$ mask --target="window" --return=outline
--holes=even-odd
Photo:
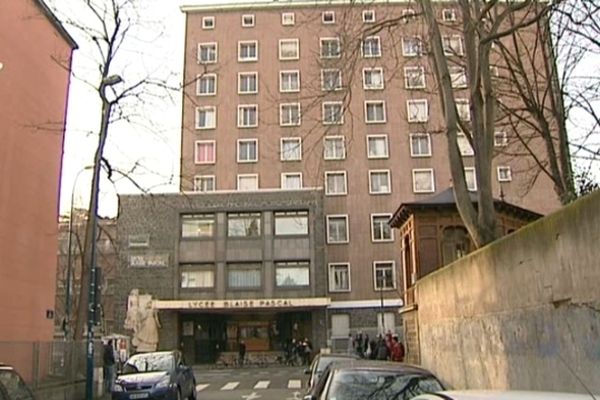
[[[237,142],[237,163],[258,162],[258,143],[257,139],[239,139]]]
[[[181,271],[181,288],[214,288],[214,270],[204,270],[202,271]]]
[[[365,123],[386,123],[385,101],[365,101]]]
[[[252,14],[245,14],[247,15],[242,15],[241,19],[242,21],[242,27],[253,27],[255,24],[255,16]]]
[[[238,128],[245,128],[254,127],[258,126],[258,105],[238,105]]]
[[[345,151],[345,138],[342,136],[328,136],[323,138],[324,150],[324,160],[340,160],[345,159],[346,154]]]
[[[373,10],[364,10],[362,13],[362,19],[364,23],[374,23],[375,21],[375,11]]]
[[[367,135],[367,155],[369,159],[388,158],[389,156],[388,143],[388,139],[387,135]]]
[[[195,141],[195,164],[215,164],[215,156],[216,142],[213,140],[206,140],[202,141]]]
[[[256,94],[258,91],[258,76],[257,72],[244,72],[238,74],[238,94]]]
[[[381,49],[380,38],[377,36],[370,36],[363,39],[362,44],[362,56],[365,58],[373,58],[381,56]]]
[[[198,96],[208,96],[216,94],[217,84],[217,78],[216,74],[205,74],[197,76],[196,87]]]
[[[210,192],[215,191],[215,175],[201,175],[194,177],[194,191],[201,192]]]
[[[373,263],[374,271],[374,286],[376,291],[388,290],[392,290],[396,288],[395,265],[395,261],[376,261]]]
[[[420,56],[423,52],[422,53],[423,48],[421,38],[417,36],[412,37],[402,37],[402,45],[403,55],[406,57],[411,57]]]
[[[181,216],[181,238],[209,238],[214,236],[215,226],[215,214],[186,214]]]
[[[377,319],[378,333],[383,336],[391,331],[393,334],[395,331],[395,313],[391,312],[382,313],[378,312],[377,315]]]
[[[291,71],[280,71],[280,92],[298,92],[300,89],[300,85],[299,70],[293,70]]]
[[[452,22],[456,21],[456,10],[452,9],[443,9],[442,12],[442,20],[448,22]]]
[[[323,102],[322,107],[322,121],[323,125],[336,125],[343,124],[343,106],[342,102]]]
[[[196,129],[214,129],[216,126],[216,107],[212,106],[206,106],[202,107],[196,107]]]
[[[261,213],[230,213],[227,215],[228,225],[228,237],[257,237],[261,235]]]
[[[280,126],[300,126],[301,120],[300,103],[285,103],[280,105]]]
[[[262,265],[258,264],[229,264],[227,267],[227,277],[228,287],[232,289],[257,289],[261,288],[262,274]]]
[[[281,158],[280,156],[281,161],[298,161],[302,159],[302,155],[301,138],[281,138],[280,146]]]
[[[457,110],[458,118],[466,122],[470,121],[471,119],[470,115],[469,102],[467,99],[455,99],[456,106]]]
[[[329,273],[329,292],[350,292],[350,263],[328,263]]]
[[[348,339],[350,332],[350,318],[348,314],[335,314],[331,316],[332,338],[337,338]]]
[[[258,190],[258,174],[237,174],[237,191],[253,191]]]
[[[426,87],[425,74],[423,67],[416,66],[404,67],[405,89],[422,89]]]
[[[393,232],[388,222],[391,218],[391,214],[371,214],[371,226],[372,242],[386,242],[393,241]]]
[[[321,58],[337,58],[341,57],[341,44],[339,38],[320,38],[320,54]]]
[[[390,170],[370,170],[369,173],[369,194],[386,194],[391,193],[391,187]]]
[[[413,193],[431,193],[435,191],[434,178],[434,173],[433,169],[412,169],[413,183]]]
[[[324,91],[333,91],[342,89],[342,81],[341,70],[337,69],[321,69],[321,89]]]
[[[411,157],[429,157],[432,155],[431,146],[431,139],[429,134],[425,133],[417,133],[413,134],[410,134],[410,151]]]
[[[326,171],[325,174],[325,194],[330,196],[337,195],[347,195],[347,190],[346,171]]]
[[[455,88],[467,88],[467,80],[466,71],[464,67],[454,66],[450,66],[449,69],[451,79],[452,87]]]
[[[310,276],[309,262],[275,262],[276,282],[276,287],[286,287],[309,286],[310,282],[309,276]]]
[[[508,145],[508,137],[506,132],[500,131],[502,132],[495,132],[494,135],[494,146],[497,147],[503,147]]]
[[[384,89],[384,85],[383,70],[382,68],[364,68],[363,71],[363,86],[365,90],[377,90]]]
[[[423,122],[427,122],[429,117],[428,110],[428,102],[425,98],[420,100],[407,100],[408,122],[414,123]]]
[[[279,60],[295,60],[299,59],[299,39],[280,39],[279,42]]]
[[[331,24],[335,23],[335,12],[333,11],[324,11],[322,14],[322,23],[325,24]]]
[[[498,181],[501,182],[507,182],[512,180],[512,176],[511,167],[507,166],[498,166],[497,169]]]
[[[295,23],[295,14],[290,12],[286,13],[282,13],[281,20],[282,25],[285,26],[293,26]]]
[[[331,244],[340,243],[348,243],[348,215],[329,215],[326,217],[327,221],[327,243]]]
[[[472,156],[474,155],[474,151],[468,139],[464,133],[460,132],[457,135],[457,143],[461,156]]]
[[[207,16],[202,18],[202,29],[208,30],[213,29],[214,29],[215,25],[215,17],[213,16]]]
[[[282,212],[274,212],[275,226],[275,236],[282,236],[308,235],[308,211],[286,211]]]
[[[249,62],[258,60],[258,41],[238,41],[238,62]]]
[[[470,191],[475,191],[477,190],[477,186],[475,169],[472,167],[468,167],[464,168],[464,173],[467,189]]]
[[[284,189],[291,190],[302,189],[302,174],[298,172],[299,173],[281,173],[281,188]]]
[[[413,9],[410,8],[402,10],[402,15],[404,19],[404,22],[407,23],[412,22],[416,17],[416,11]]]
[[[442,42],[444,53],[445,55],[450,56],[454,55],[458,56],[462,56],[463,52],[462,37],[459,35],[449,35],[451,36],[443,35],[442,38]]]
[[[202,43],[198,44],[198,63],[203,64],[209,64],[217,62],[217,43]]]

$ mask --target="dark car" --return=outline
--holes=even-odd
[[[329,365],[319,380],[305,396],[304,400],[408,400],[420,394],[444,390],[443,384],[431,372],[419,367],[408,364],[393,362],[358,360],[351,360],[344,362],[338,362]]]
[[[192,369],[184,364],[180,351],[164,351],[138,354],[129,358],[123,367],[114,384],[112,394],[112,400],[148,399],[163,400],[178,400],[187,399],[192,400],[196,399],[196,384]]]
[[[352,354],[332,353],[330,354],[318,354],[314,359],[310,367],[305,370],[305,374],[310,375],[307,383],[307,387],[309,391],[318,380],[321,375],[328,365],[334,362],[341,362],[354,359],[359,359],[358,355]]]
[[[35,400],[35,397],[33,393],[26,384],[18,373],[10,366],[0,363],[0,400]]]

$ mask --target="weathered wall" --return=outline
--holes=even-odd
[[[595,393],[600,393],[600,265],[598,247],[600,240],[600,192],[596,192],[553,214],[422,279],[417,285],[420,350],[422,364],[433,371],[455,388],[498,388],[585,392],[580,380]]]

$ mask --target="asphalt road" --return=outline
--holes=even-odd
[[[304,367],[285,367],[281,366],[265,367],[250,367],[219,369],[211,369],[200,367],[194,367],[194,373],[196,378],[198,398],[204,400],[229,400],[233,399],[246,400],[300,400],[303,396],[308,375],[304,375]]]

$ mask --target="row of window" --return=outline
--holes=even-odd
[[[264,270],[262,264],[246,263],[244,264],[228,264],[226,275],[228,289],[256,290],[263,288],[263,278]],[[310,265],[308,261],[296,261],[292,262],[275,262],[275,286],[279,288],[293,288],[310,286]],[[209,290],[215,288],[215,266],[211,265],[201,267],[183,265],[184,269],[190,268],[181,272],[180,285],[182,289],[205,289]],[[373,261],[373,288],[377,291],[395,290],[396,286],[396,267],[394,261]],[[328,287],[330,292],[351,292],[351,275],[349,263],[329,263],[328,268]]]

